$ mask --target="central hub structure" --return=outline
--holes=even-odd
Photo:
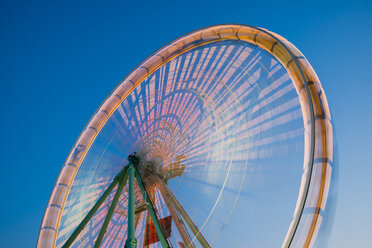
[[[159,159],[149,160],[142,160],[138,162],[140,163],[134,164],[134,165],[140,174],[142,179],[147,186],[149,187],[155,184],[159,179],[163,179],[164,177],[164,171],[163,164],[160,158]],[[139,159],[138,156],[137,159]]]

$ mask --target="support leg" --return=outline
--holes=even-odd
[[[146,189],[140,176],[138,172],[136,170],[135,176],[137,180],[139,186],[143,195],[143,196],[149,204],[148,207],[148,213],[150,216],[152,220],[159,239],[161,243],[163,248],[169,248],[170,246],[168,243],[167,239],[165,238],[165,234],[159,222],[159,220],[154,208],[154,206]]]
[[[146,234],[148,232],[147,228],[150,222],[150,217],[148,211],[146,215],[145,229],[144,233]],[[148,248],[148,245],[145,245],[145,239],[144,237],[143,244],[143,248]]]
[[[135,216],[135,229],[137,229],[138,224],[142,214],[142,213],[143,212],[139,213]]]
[[[162,182],[160,182],[162,185],[165,191],[165,197],[169,198],[179,214],[181,215],[183,219],[186,223],[197,239],[203,248],[204,247],[210,248],[210,246],[201,233],[191,219],[178,201],[170,190],[167,185],[166,185]]]
[[[192,242],[185,226],[182,220],[179,216],[172,203],[169,194],[167,194],[162,181],[160,179],[157,185],[162,196],[173,219],[186,247],[191,248],[195,247],[194,246]]]
[[[94,215],[99,208],[109,195],[117,184],[119,183],[121,178],[127,173],[127,167],[125,167],[115,178],[95,204],[85,217],[74,231],[69,238],[62,247],[62,248],[66,248],[70,247],[80,233],[85,227],[86,225]]]
[[[127,239],[125,243],[125,248],[136,248],[137,246],[137,241],[135,238],[135,202],[134,181],[134,177],[135,169],[132,164],[131,166],[130,164],[128,173],[129,177],[128,185],[129,190],[128,195],[128,235]]]
[[[117,188],[115,195],[110,207],[103,224],[100,231],[99,235],[95,243],[94,248],[98,248],[100,245],[105,234],[106,230],[107,227],[110,221],[117,203],[121,194],[122,190],[124,187],[128,178],[128,173],[125,173]]]

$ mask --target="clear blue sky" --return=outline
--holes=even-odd
[[[372,247],[370,236],[372,229],[372,163],[370,157],[372,150],[372,79],[370,75],[372,68],[372,1],[268,1],[229,1],[186,1],[178,3],[174,1],[107,1],[100,3],[77,1],[44,2],[36,1],[2,1],[0,5],[0,117],[0,183],[2,203],[0,207],[0,247],[34,247],[45,208],[54,183],[68,153],[83,127],[100,104],[121,79],[146,57],[162,46],[183,34],[209,25],[225,23],[238,23],[264,27],[285,37],[301,50],[313,66],[322,83],[328,99],[335,123],[338,152],[338,193],[332,230],[328,243],[329,247]]]

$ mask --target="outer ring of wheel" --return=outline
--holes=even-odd
[[[104,125],[122,101],[146,78],[160,67],[172,59],[192,49],[208,43],[224,40],[239,40],[254,44],[272,54],[287,70],[299,95],[305,130],[305,145],[304,170],[296,206],[293,217],[282,247],[290,247],[294,240],[298,239],[296,245],[307,247],[313,244],[322,221],[321,213],[325,210],[331,178],[333,159],[333,139],[331,117],[327,101],[319,80],[313,69],[309,63],[296,47],[282,37],[264,29],[246,25],[227,24],[225,25],[217,25],[200,29],[179,38],[160,49],[146,59],[124,78],[105,100],[92,117],[80,135],[67,158],[57,179],[47,206],[41,226],[38,239],[37,247],[55,247],[59,225],[66,200],[80,166],[93,142]],[[311,220],[301,221],[304,209],[312,209],[313,213]]]

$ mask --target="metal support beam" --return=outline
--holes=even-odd
[[[132,164],[129,165],[128,174],[129,178],[128,183],[128,234],[127,239],[125,243],[125,248],[136,248],[137,246],[137,241],[135,238],[135,202],[134,181],[134,177],[135,169]]]
[[[137,227],[142,214],[142,212],[141,212],[137,214],[136,213],[135,220],[135,230]]]
[[[119,183],[123,176],[127,173],[128,167],[125,167],[115,178],[95,204],[85,217],[80,223],[62,247],[62,248],[66,248],[70,247],[80,233],[82,231],[93,216],[112,191],[116,185],[117,184]]]
[[[161,184],[163,185],[165,192],[165,196],[169,198],[179,214],[181,215],[183,219],[186,223],[195,236],[197,240],[198,240],[202,247],[206,248],[210,248],[210,246],[206,240],[193,222],[181,205],[171,191],[165,183]]]
[[[146,215],[146,220],[144,233],[147,233],[148,232],[147,228],[148,230],[148,226],[150,222],[150,217],[148,213]],[[145,240],[143,243],[143,247],[141,248],[147,248],[150,246],[146,245],[145,244]]]
[[[191,240],[188,232],[182,220],[177,212],[174,207],[171,201],[170,196],[166,191],[164,187],[165,184],[159,179],[157,184],[160,192],[174,221],[177,228],[182,238],[185,245],[189,248],[193,248],[194,246],[193,242]]]
[[[122,190],[124,187],[128,178],[128,173],[125,173],[122,178],[118,186],[113,200],[110,207],[103,224],[100,231],[99,235],[95,243],[94,248],[98,248],[100,245],[104,236],[108,225],[110,221],[117,203],[120,197]]]
[[[144,198],[149,204],[148,207],[148,212],[151,218],[155,228],[157,234],[163,248],[169,248],[170,246],[168,243],[167,239],[165,237],[165,233],[159,222],[159,220],[154,207],[153,203],[152,203],[148,193],[144,184],[138,171],[135,171],[135,176]]]

